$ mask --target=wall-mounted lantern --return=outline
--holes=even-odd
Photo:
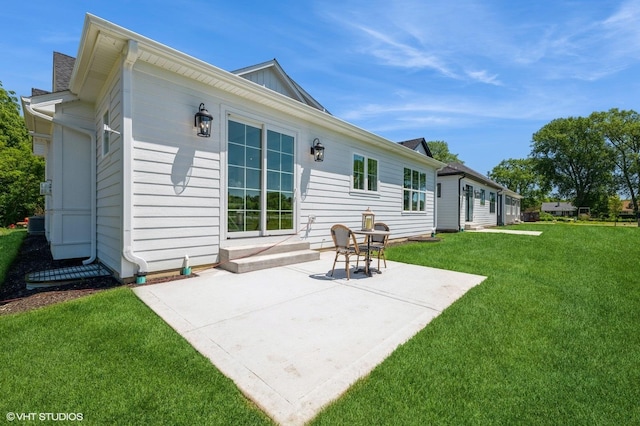
[[[311,148],[311,154],[314,158],[314,161],[318,162],[322,162],[324,159],[324,151],[325,149],[318,138],[313,139],[313,144],[314,144]]]
[[[370,231],[374,230],[375,218],[375,214],[368,207],[366,211],[362,213],[362,230],[365,231]]]
[[[205,108],[204,103],[199,104],[199,111],[195,114],[194,121],[194,126],[198,128],[197,135],[203,137],[211,137],[211,125],[213,117]]]

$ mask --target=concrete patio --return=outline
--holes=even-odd
[[[334,256],[334,252],[323,252],[317,261],[240,274],[214,269],[202,272],[195,278],[138,287],[134,293],[227,376],[233,380],[241,391],[277,422],[284,425],[300,425],[310,420],[327,404],[337,398],[359,378],[366,375],[396,349],[423,328],[436,316],[470,289],[483,281],[486,277],[393,262],[388,262],[388,268],[371,277],[351,272],[351,280],[346,280],[343,262],[337,265],[334,277],[329,276]]]

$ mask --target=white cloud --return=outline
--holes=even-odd
[[[480,71],[467,71],[466,74],[472,79],[479,82],[498,86],[502,86],[503,84],[498,78],[497,74],[489,75],[485,69]]]

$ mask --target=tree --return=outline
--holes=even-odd
[[[640,115],[632,110],[627,111],[614,108],[606,112],[593,112],[590,117],[602,133],[605,139],[612,150],[616,171],[615,176],[623,192],[630,196],[633,210],[637,218],[640,218],[639,198],[640,194]]]
[[[530,157],[526,159],[511,159],[503,160],[488,173],[488,177],[496,182],[501,184],[523,196],[521,203],[521,207],[523,211],[540,205],[547,197],[551,189],[549,184],[545,182],[542,176],[535,171],[534,162]]]
[[[458,158],[458,155],[450,152],[447,142],[443,141],[428,141],[427,144],[433,156],[433,158],[444,163],[451,163],[455,162],[463,164],[465,162]]]
[[[616,193],[615,195],[609,196],[608,203],[609,217],[617,223],[619,217],[622,211],[623,203],[619,196]]]
[[[556,188],[561,197],[571,199],[577,207],[588,207],[597,211],[602,209],[602,199],[606,200],[612,188],[614,163],[611,152],[607,147],[604,137],[589,118],[578,117],[556,119],[545,125],[533,135],[533,140],[531,156],[534,162],[534,168],[547,181]]]
[[[44,159],[32,155],[29,135],[23,119],[20,115],[19,105],[14,92],[5,90],[0,81],[0,226],[6,226],[16,222],[43,209],[43,200],[39,193],[39,184],[44,178]]]

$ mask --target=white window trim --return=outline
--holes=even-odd
[[[427,172],[415,168],[404,166],[402,169],[403,176],[402,174],[402,214],[418,214],[422,215],[426,214],[428,210],[427,205],[429,191],[427,183]],[[415,190],[411,188],[408,189],[404,187],[404,170],[406,169],[410,170],[413,174],[414,171],[425,175],[425,191]],[[404,210],[404,192],[408,190],[408,191],[412,192],[423,193],[425,194],[424,206],[424,210]],[[437,185],[436,190],[437,192]]]
[[[350,158],[350,193],[359,195],[372,196],[380,196],[380,159],[357,152],[353,152]],[[364,158],[365,162],[364,175],[364,189],[360,189],[354,188],[354,174],[353,165],[355,156],[359,156]],[[368,163],[369,159],[377,161],[376,180],[376,191],[368,190]]]

